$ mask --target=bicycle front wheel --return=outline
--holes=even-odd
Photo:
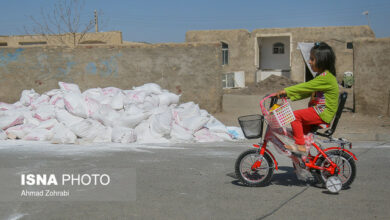
[[[236,161],[235,167],[235,171],[236,175],[242,183],[248,186],[254,187],[265,186],[269,184],[271,180],[273,173],[274,169],[274,165],[273,161],[270,156],[266,151],[262,157],[257,149],[251,149],[244,152],[240,155]],[[261,164],[259,167],[253,168],[253,164],[261,162]]]

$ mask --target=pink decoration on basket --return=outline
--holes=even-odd
[[[271,112],[268,112],[265,108],[266,115],[265,113],[265,118],[268,124],[273,128],[278,128],[287,126],[289,124],[295,120],[295,117],[292,110],[290,105],[284,97],[283,100],[283,105],[282,105]]]

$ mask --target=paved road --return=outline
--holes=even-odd
[[[359,142],[354,144],[353,152],[358,156],[357,167],[357,176],[351,188],[336,195],[328,194],[325,190],[307,185],[297,179],[287,158],[276,156],[281,169],[274,174],[272,184],[266,187],[258,188],[243,187],[234,177],[234,162],[238,155],[249,147],[248,143],[179,144],[163,145],[94,145],[90,146],[52,145],[42,143],[12,142],[0,142],[0,168],[36,171],[47,169],[61,170],[72,169],[76,172],[82,170],[87,170],[91,167],[100,168],[129,168],[136,171],[136,186],[122,184],[123,190],[133,186],[136,191],[136,197],[127,201],[38,201],[31,202],[13,201],[0,201],[0,219],[165,219],[336,219],[388,219],[390,215],[390,189],[389,184],[390,168],[390,143],[380,142]]]

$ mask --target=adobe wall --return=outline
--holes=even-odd
[[[27,35],[5,36],[0,36],[0,47],[40,47],[45,45],[40,44],[20,45],[27,42],[31,43],[34,42],[39,42],[44,43],[48,46],[58,46],[66,44],[67,45],[74,46],[74,38],[71,34],[64,35],[50,35],[46,36],[38,35]],[[123,43],[122,37],[122,33],[119,31],[112,31],[108,32],[97,32],[99,33],[92,32],[88,32],[83,35],[79,33],[76,34],[76,41],[78,41],[81,37],[80,44],[96,43],[114,45],[119,45]]]
[[[291,34],[291,79],[300,82],[304,82],[305,71],[305,67],[301,52],[298,48],[298,42],[314,42],[323,41],[329,44],[333,48],[337,58],[336,63],[337,79],[341,81],[344,72],[353,70],[353,50],[346,47],[347,42],[351,42],[356,39],[360,38],[375,37],[373,31],[367,26],[339,26],[337,27],[313,27],[291,28],[258,29],[252,32],[252,38],[263,35],[268,35]]]
[[[21,92],[26,89],[33,89],[41,93],[58,87],[58,81],[77,83],[83,91],[88,88],[113,86],[123,89],[130,89],[134,86],[139,86],[149,82],[157,83],[163,88],[177,94],[182,94],[181,102],[193,101],[211,113],[220,111],[222,103],[221,62],[220,43],[197,43],[195,44],[166,44],[119,46],[81,46],[76,48],[54,47],[8,48],[0,48],[0,101],[10,103],[19,100]]]
[[[247,78],[249,75],[248,73],[253,73],[253,67],[254,59],[252,50],[250,47],[250,33],[246,30],[238,29],[240,30],[220,30],[198,31],[190,31],[186,32],[186,42],[223,42],[228,44],[229,54],[229,65],[223,65],[222,68],[223,73],[227,73],[240,71],[244,71]],[[222,53],[222,48],[220,48],[220,53]],[[246,82],[250,82],[252,80],[246,80]],[[221,61],[222,63],[222,56]]]
[[[297,49],[299,42],[311,42],[324,41],[328,43],[335,51],[337,58],[336,68],[338,73],[338,79],[341,81],[344,72],[353,70],[353,49],[347,49],[347,43],[360,38],[375,38],[374,33],[369,26],[337,26],[335,27],[313,27],[291,28],[280,28],[258,29],[252,31],[251,33],[246,30],[194,31],[190,31],[186,33],[186,42],[193,42],[223,41],[229,43],[229,64],[223,67],[223,73],[245,70],[246,80],[246,84],[254,83],[256,79],[255,75],[258,68],[258,63],[259,57],[257,54],[257,37],[272,36],[291,36],[291,79],[301,82],[305,81],[305,65],[300,50]]]
[[[390,66],[390,38],[385,38],[381,39],[365,39],[354,41],[354,75],[355,83],[354,87],[355,103],[356,112],[374,115],[383,115],[390,116],[390,72],[389,74]]]

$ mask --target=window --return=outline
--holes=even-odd
[[[226,73],[228,74],[223,74],[222,83],[223,88],[231,88],[235,87],[234,78],[234,73]]]
[[[284,44],[279,42],[277,44],[276,42],[273,46],[273,54],[284,54]]]
[[[353,43],[351,42],[347,42],[347,49],[353,49]]]
[[[25,46],[34,45],[45,45],[48,43],[43,41],[41,42],[19,42],[19,45]]]
[[[228,44],[222,42],[222,65],[227,65],[228,63],[228,57],[229,59],[228,52],[229,52],[228,49]]]
[[[0,42],[0,46],[8,46],[7,42]]]
[[[222,77],[222,87],[225,88],[244,88],[245,86],[245,72],[243,71],[236,71],[238,72],[234,72],[223,74]]]

